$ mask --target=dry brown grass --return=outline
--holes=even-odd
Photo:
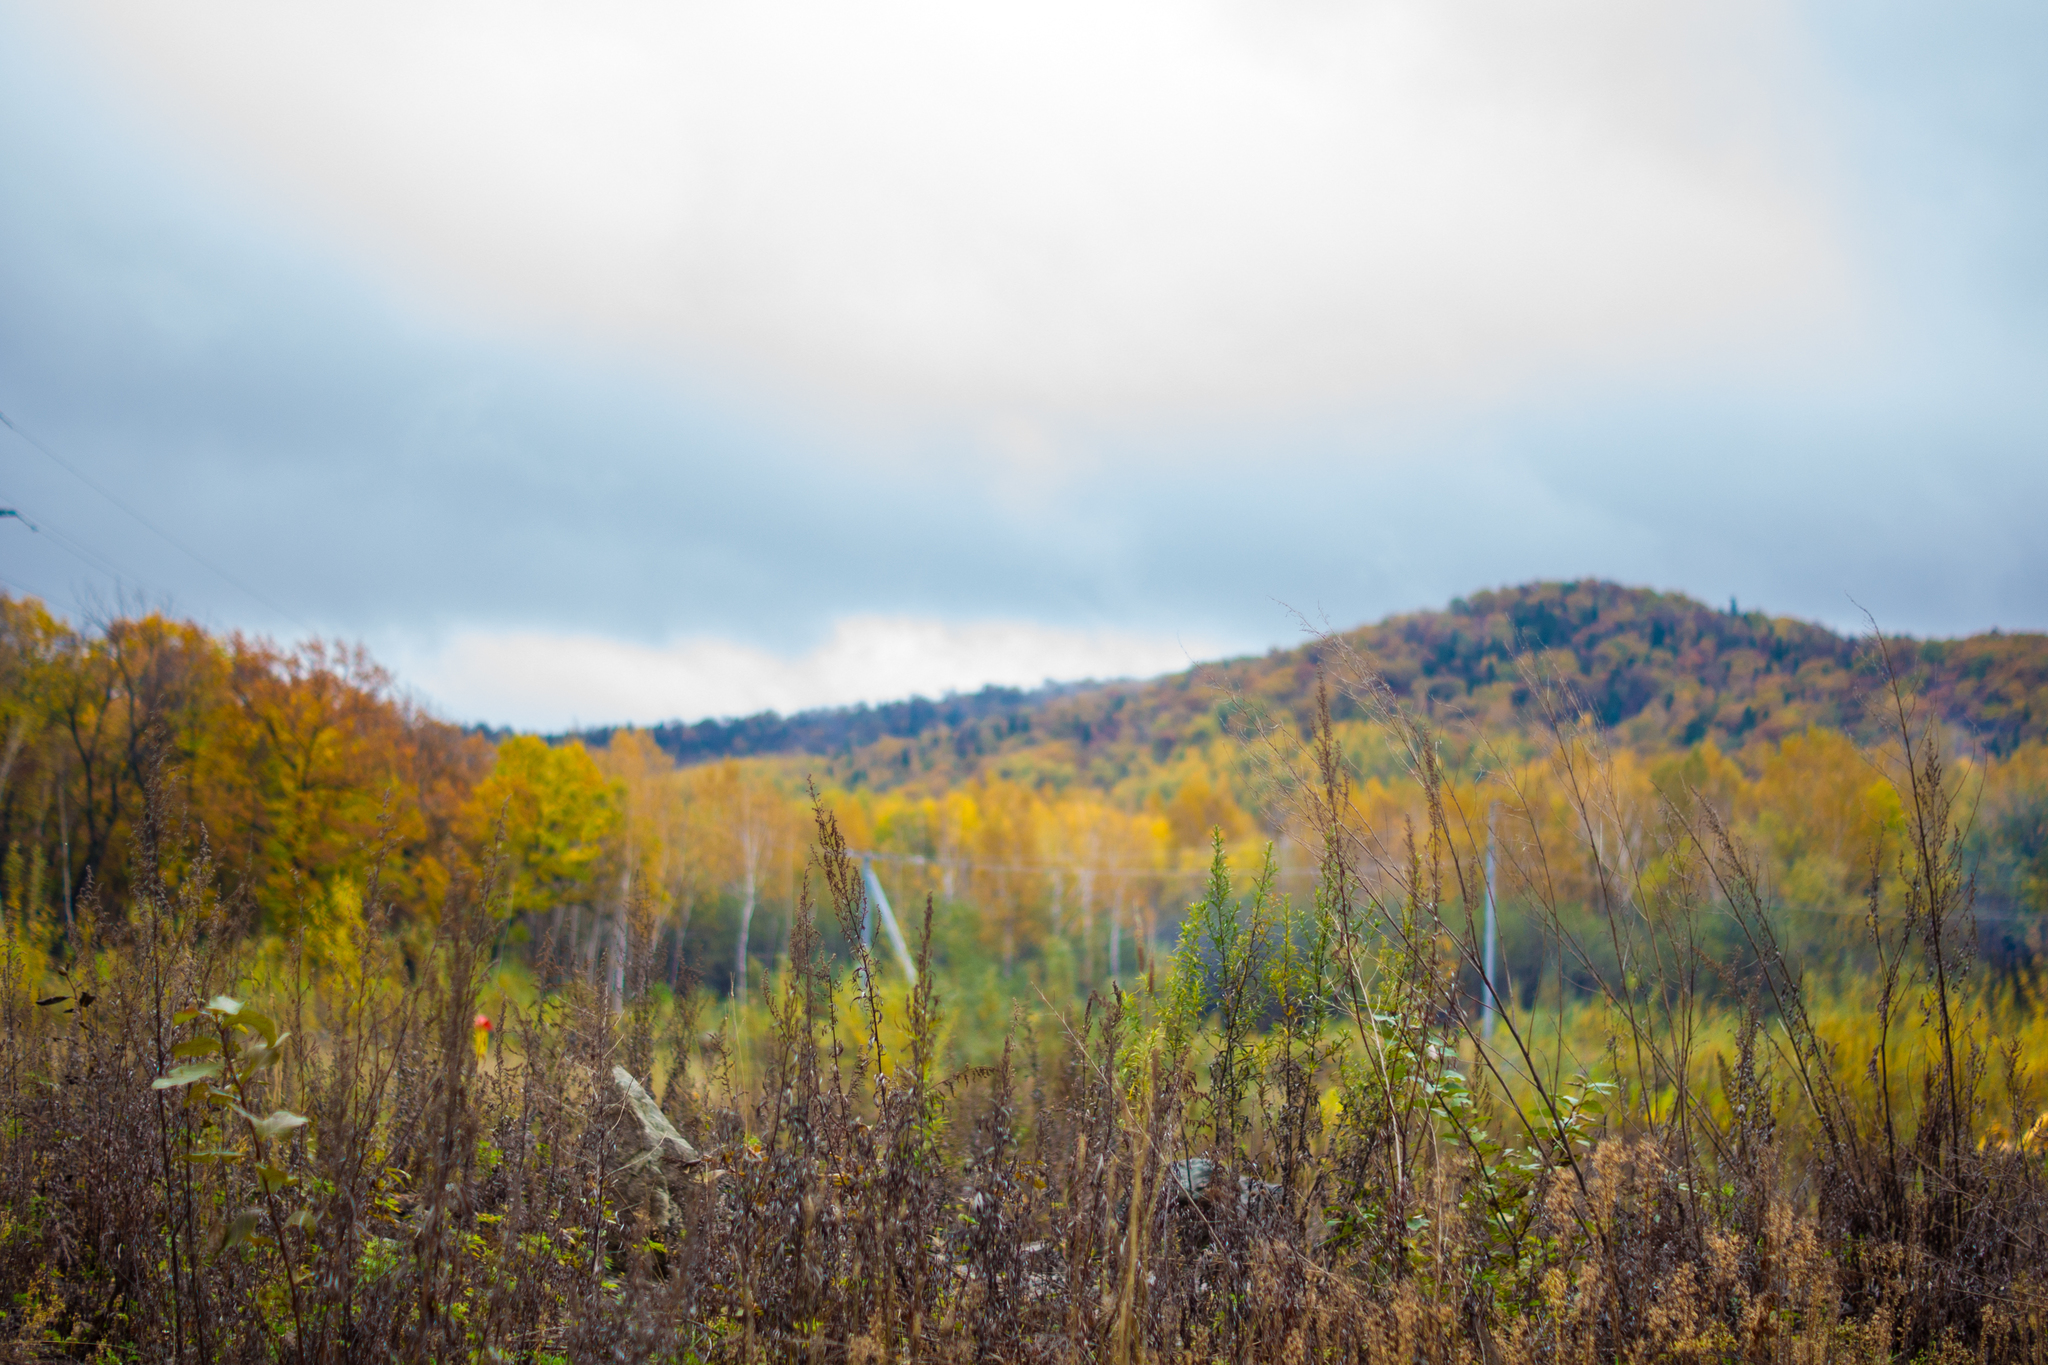
[[[628,935],[621,994],[574,980],[503,1020],[484,1064],[471,1027],[498,928],[489,884],[450,899],[429,936],[406,939],[369,909],[352,968],[266,974],[160,792],[140,846],[133,903],[91,907],[63,998],[37,1006],[10,946],[0,1006],[0,1277],[8,1358],[227,1361],[479,1360],[1632,1361],[2036,1360],[2048,1353],[2048,1193],[2041,1154],[1983,1137],[2025,1116],[1985,1113],[1985,1077],[2021,1094],[2021,1063],[1959,1008],[1969,888],[1957,851],[1953,794],[1901,701],[1899,775],[1914,821],[1908,846],[1873,855],[1874,1053],[1849,1056],[1808,1019],[1801,975],[1772,938],[1768,891],[1706,804],[1676,802],[1646,822],[1603,789],[1597,743],[1554,714],[1554,772],[1583,818],[1577,847],[1513,846],[1528,885],[1587,888],[1609,940],[1600,954],[1574,939],[1560,890],[1547,902],[1556,949],[1594,974],[1614,1028],[1599,1066],[1569,1067],[1512,1009],[1492,1039],[1478,1028],[1473,820],[1440,776],[1430,735],[1403,721],[1430,815],[1417,829],[1376,831],[1360,823],[1327,718],[1303,741],[1270,732],[1275,802],[1321,862],[1312,906],[1233,885],[1222,856],[1170,962],[1072,1016],[1021,1015],[994,1066],[950,1071],[937,1043],[946,1000],[927,953],[917,989],[885,1005],[870,961],[831,963],[821,951],[821,914],[857,945],[863,890],[829,810],[818,809],[814,861],[780,978],[763,986],[766,1034],[741,1039],[647,986],[644,947]],[[208,1027],[234,1036],[231,1016],[180,1013],[256,986],[289,1043],[233,1063],[239,1105],[308,1117],[263,1146],[206,1083],[151,1089]],[[605,1078],[616,1063],[638,1076],[707,1161],[672,1187],[672,1214],[616,1179],[623,1117]],[[1747,1004],[1732,1056],[1703,1054],[1707,990]],[[1709,960],[1700,923],[1732,916],[1748,947],[1733,960]],[[1386,697],[1333,645],[1329,677],[1369,704]]]

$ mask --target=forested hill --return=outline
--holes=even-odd
[[[785,717],[770,711],[735,719],[709,720],[693,724],[676,721],[652,727],[650,733],[661,748],[682,765],[725,758],[795,753],[842,754],[886,739],[913,739],[940,731],[954,731],[993,722],[1005,730],[1054,699],[1098,689],[1100,684],[1082,682],[1051,685],[1034,690],[989,686],[971,694],[952,694],[935,701],[921,696],[886,704],[816,709]],[[613,727],[578,731],[578,736],[601,746],[609,742]]]
[[[1711,738],[1727,749],[1817,725],[1860,730],[1875,674],[1867,642],[1792,618],[1714,608],[1684,596],[1585,580],[1536,583],[1473,595],[1444,609],[1397,616],[1343,634],[1402,700],[1433,713],[1451,709],[1489,725],[1512,726],[1527,697],[1524,667],[1569,688],[1580,704],[1631,744],[1654,749]],[[1315,666],[1313,642],[1142,682],[1073,685],[1028,692],[994,688],[944,699],[657,727],[654,739],[682,763],[749,754],[804,753],[830,757],[846,779],[887,782],[892,776],[959,774],[996,755],[1036,749],[1060,767],[1112,781],[1131,759],[1161,761],[1182,743],[1213,727],[1227,691],[1298,712],[1312,692]],[[1993,753],[2048,736],[2048,635],[1993,633],[1956,640],[1893,640],[1894,657],[1937,711]]]

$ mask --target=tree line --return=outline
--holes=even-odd
[[[871,775],[826,756],[795,754],[677,766],[654,731],[613,729],[603,743],[469,732],[429,714],[359,648],[315,640],[292,646],[145,613],[81,629],[27,598],[0,598],[0,903],[25,943],[62,962],[82,904],[125,905],[140,839],[162,844],[151,865],[178,870],[201,859],[246,931],[300,942],[313,958],[340,953],[359,931],[371,877],[399,935],[432,927],[451,898],[474,896],[490,878],[502,925],[495,951],[546,978],[604,981],[648,945],[673,988],[695,979],[721,992],[758,986],[783,948],[806,866],[813,781],[901,916],[915,922],[931,900],[939,962],[954,969],[1032,975],[1036,988],[1080,992],[1144,970],[1199,890],[1214,833],[1247,866],[1274,843],[1282,892],[1308,893],[1307,836],[1286,817],[1285,782],[1249,716],[1292,725],[1277,667],[1260,690],[1213,690],[1167,745],[1125,746],[1114,763],[1089,763],[1073,736],[1045,732],[974,767]],[[1614,780],[1650,812],[1658,797],[1708,802],[1760,855],[1795,927],[1823,953],[1850,952],[1871,849],[1903,820],[1874,750],[1848,729],[1812,725],[1739,743],[1628,745],[1604,731]],[[1514,907],[1532,899],[1529,850],[1572,845],[1571,805],[1517,729],[1477,725],[1436,737],[1445,781],[1471,811],[1507,806],[1497,829],[1505,968],[1529,1000],[1579,984]],[[2030,958],[2048,901],[2048,745],[2028,741],[1962,758],[1983,943],[1997,961]],[[1352,756],[1358,822],[1388,832],[1428,816],[1393,733],[1363,713],[1332,721]],[[1551,886],[1544,894],[1591,905],[1591,889]],[[1652,846],[1656,831],[1620,823],[1616,836]]]

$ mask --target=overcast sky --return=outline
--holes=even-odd
[[[538,726],[731,714],[1051,678],[1145,674],[1297,638],[1290,607],[1340,626],[1531,578],[1596,575],[1850,625],[1861,602],[1891,627],[1925,634],[2048,627],[2048,82],[2048,11],[2026,5],[1601,0],[1040,0],[1012,3],[358,0],[0,3],[0,411],[45,449],[0,429],[0,499],[39,527],[0,520],[0,579],[82,620],[141,601],[227,629],[360,639],[447,717]]]

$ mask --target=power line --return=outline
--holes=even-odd
[[[1207,873],[1207,867],[1173,869],[1091,867],[1063,864],[996,864],[967,859],[858,850],[849,850],[847,856],[856,860],[872,859],[907,865],[972,871],[1026,874],[1055,873],[1087,873],[1093,876],[1116,877],[1169,877]]]
[[[63,531],[46,517],[38,516],[33,519],[20,507],[0,509],[0,519],[11,517],[38,535],[47,535],[57,546],[91,568],[114,579],[118,585],[123,579],[141,586],[141,580],[111,559],[95,550],[87,543]]]
[[[1159,868],[1086,866],[1060,863],[1019,863],[1007,864],[985,863],[970,859],[894,853],[868,850],[848,850],[847,857],[854,860],[872,859],[905,865],[945,868],[975,872],[996,872],[1022,874],[1087,874],[1093,877],[1116,878],[1161,878],[1206,877],[1210,870],[1207,864],[1170,869]],[[1284,879],[1292,876],[1305,877],[1312,875],[1307,869],[1283,869],[1279,875]]]
[[[310,627],[190,547],[132,507],[77,466],[60,456],[41,441],[24,430],[4,412],[0,410],[0,422],[24,441],[141,525],[228,584],[281,618],[310,633]]]
[[[849,849],[846,858],[855,861],[883,861],[904,865],[989,873],[1036,874],[1086,874],[1092,877],[1177,879],[1207,876],[1208,866],[1192,866],[1173,869],[1127,867],[1100,867],[1050,863],[993,864],[968,859]],[[1785,912],[1867,922],[1867,909],[1784,903],[1772,906],[1767,913]],[[1999,922],[2030,922],[2042,918],[2033,912],[1975,908],[1970,913],[1978,919]],[[1308,869],[1282,869],[1281,880],[1308,878],[1311,874]]]
[[[54,595],[33,586],[18,578],[0,577],[0,586],[37,598],[46,603],[53,600]],[[40,527],[17,508],[0,508],[0,519],[12,518],[27,526],[31,532],[40,533]],[[78,605],[74,596],[73,602],[74,608]]]
[[[22,594],[36,598],[46,603],[55,600],[55,595],[29,584],[17,577],[0,575],[0,585]],[[78,605],[74,597],[73,604],[75,609]]]

